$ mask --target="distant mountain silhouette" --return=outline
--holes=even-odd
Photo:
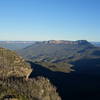
[[[95,49],[95,45],[94,47],[92,44],[85,40],[71,41],[62,41],[64,40],[60,41],[62,40],[58,41],[52,40],[53,41],[49,41],[37,42],[34,44],[27,47],[23,49],[18,51],[18,53],[22,55],[23,57],[33,60],[35,60],[33,59],[43,61],[47,60],[47,61],[49,60],[51,62],[55,62],[59,60],[59,61],[61,60],[65,60],[69,58],[73,58],[77,56],[78,55],[83,54],[81,53],[86,53],[87,51],[93,49],[91,50]]]
[[[12,50],[16,50],[21,49],[33,44],[35,41],[0,41],[0,47],[6,48]]]
[[[51,69],[51,70],[56,71],[69,72],[73,71],[72,67],[69,63],[69,62],[74,61],[81,59],[88,58],[95,58],[99,57],[98,54],[100,52],[100,48],[96,47],[87,41],[85,40],[72,41],[58,40],[51,40],[49,41],[37,42],[32,45],[29,46],[25,48],[18,51],[17,52],[26,59],[31,61],[36,62]]]

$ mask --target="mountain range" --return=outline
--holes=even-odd
[[[100,47],[97,46],[92,43],[91,43],[86,40],[69,41],[63,40],[52,40],[48,41],[37,41],[19,49],[14,49],[14,51],[11,51],[7,49],[1,48],[0,54],[1,68],[0,74],[1,78],[3,75],[4,79],[0,78],[1,90],[0,99],[4,100],[8,98],[14,98],[20,100],[61,100],[59,99],[66,100],[95,100],[100,99],[100,51]],[[18,42],[17,42],[13,44],[20,43]],[[6,81],[5,79],[6,76]]]
[[[68,63],[74,61],[81,59],[92,58],[96,58],[100,57],[98,55],[100,52],[100,48],[96,47],[87,41],[86,40],[70,41],[66,41],[62,40],[58,41],[54,40],[49,41],[37,42],[27,47],[17,51],[20,55],[24,57],[25,59],[30,60],[36,63],[41,64],[46,67],[54,71],[59,71],[59,70],[63,72],[70,72],[75,70],[72,68],[72,64]]]
[[[67,41],[59,40],[61,41],[55,40],[53,40],[49,41],[37,42],[29,46],[17,51],[20,55],[24,57],[25,60],[30,62],[32,67],[35,71],[35,73],[33,73],[32,72],[31,77],[42,76],[46,77],[50,80],[51,80],[53,84],[57,87],[60,94],[63,100],[68,100],[66,99],[73,100],[93,100],[99,98],[100,98],[99,91],[100,93],[100,48],[96,46],[85,40],[71,41]]]
[[[17,50],[22,49],[33,44],[37,42],[37,43],[40,42],[40,41],[0,41],[0,47],[7,48],[11,50]],[[89,42],[92,44],[96,46],[100,46],[100,42]],[[70,41],[62,40],[61,42],[67,41],[65,42],[72,42]],[[56,40],[50,40],[50,42],[54,42]],[[45,41],[43,42],[47,42],[49,41]],[[41,42],[42,42],[43,41],[41,41]]]

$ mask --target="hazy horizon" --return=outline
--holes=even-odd
[[[8,41],[13,42],[18,42],[16,41],[21,42],[32,42],[41,41],[39,42],[46,41],[51,41],[49,40],[0,40],[0,42],[6,42],[4,41],[10,42]],[[68,39],[64,40],[65,41],[79,41],[77,40],[66,40]],[[86,40],[89,42],[100,42],[100,41],[90,41]],[[56,41],[60,41],[58,40],[56,39]],[[80,39],[79,38],[79,40],[80,40]]]

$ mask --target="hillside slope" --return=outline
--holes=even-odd
[[[0,48],[0,100],[61,100],[61,99],[56,91],[56,88],[53,86],[49,80],[43,77],[38,77],[40,76],[33,78],[29,78],[30,74],[31,74],[32,70],[30,66],[30,65],[27,64],[22,57],[18,56],[15,52],[8,50],[9,49]]]
[[[15,76],[20,77],[28,77],[28,76],[32,71],[32,70],[28,64],[26,64],[23,58],[19,56],[14,52],[7,49],[1,48],[0,49],[0,77],[4,78],[7,77]]]
[[[38,60],[41,61],[57,62],[58,60],[58,62],[70,59],[75,58],[78,56],[83,55],[81,54],[87,53],[89,56],[92,52],[92,51],[97,49],[96,47],[87,41],[85,40],[79,40],[77,41],[50,41],[38,42],[21,50],[17,52],[19,52],[19,54],[20,54],[24,57],[30,59],[38,61]]]
[[[96,47],[87,41],[86,40],[70,41],[66,41],[62,40],[58,41],[59,40],[55,41],[57,40],[50,40],[52,41],[48,41],[38,42],[21,50],[17,51],[20,55],[22,55],[25,59],[30,60],[34,62],[42,65],[54,71],[69,72],[73,71],[72,64],[71,66],[70,62],[85,58],[85,59],[88,58],[96,58],[100,57],[98,54],[100,53],[100,48]]]
[[[72,42],[66,41],[46,41],[42,42],[39,42],[35,44],[21,50],[23,52],[19,52],[28,60],[30,60],[33,70],[34,68],[35,73],[33,73],[32,72],[31,77],[41,76],[48,77],[56,86],[63,100],[98,100],[98,97],[100,100],[100,48],[98,47],[96,47],[87,41],[70,41]],[[64,73],[66,72],[70,72],[71,73]],[[40,53],[44,55],[39,55]],[[71,72],[73,70],[74,68],[74,72]],[[57,50],[57,54],[56,56],[56,52]]]

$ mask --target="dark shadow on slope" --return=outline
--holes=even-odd
[[[92,54],[92,55],[99,56],[100,56],[100,50],[96,50],[98,51],[94,51]]]
[[[35,70],[31,73],[30,77],[33,78],[37,76],[42,76],[47,78],[57,87],[58,91],[62,98],[62,100],[96,100],[98,97],[100,100],[100,75],[96,74],[95,74],[97,72],[95,72],[97,70],[98,70],[99,74],[100,72],[97,67],[96,68],[93,75],[90,73],[91,69],[91,62],[94,67],[97,65],[98,67],[97,62],[100,62],[100,59],[95,60],[97,61],[92,60],[88,60],[84,61],[84,60],[73,62],[74,68],[75,66],[76,71],[69,74],[61,72],[54,72],[40,65],[36,64],[32,62],[28,62],[32,65],[30,66]],[[87,73],[84,72],[87,70]],[[89,61],[90,63],[87,62]],[[83,67],[85,68],[82,68]]]
[[[93,59],[81,59],[77,61],[71,63],[73,66],[74,64],[74,69],[75,69],[77,73],[84,74],[95,75],[93,76],[97,75],[100,76],[100,58],[95,58]]]

